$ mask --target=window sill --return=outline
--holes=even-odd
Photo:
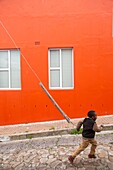
[[[13,91],[19,90],[19,91],[23,89],[20,88],[0,88],[0,91],[5,91],[3,90],[8,91],[15,90]]]
[[[73,90],[75,88],[73,87],[68,87],[62,88],[58,87],[54,88],[56,87],[49,87],[49,90]]]

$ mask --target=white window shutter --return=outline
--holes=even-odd
[[[65,87],[72,87],[73,86],[72,79],[72,50],[70,49],[62,49],[61,51],[62,65],[62,86]]]
[[[20,88],[21,87],[20,78],[20,52],[15,50],[11,50],[11,88]]]

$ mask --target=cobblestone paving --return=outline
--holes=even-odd
[[[95,159],[88,159],[87,156],[89,152],[90,148],[91,147],[89,147],[75,159],[74,164],[75,165],[71,165],[68,161],[68,157],[78,146],[81,140],[81,135],[77,136],[70,135],[62,136],[57,136],[33,139],[25,140],[21,141],[17,141],[2,143],[1,141],[0,146],[0,170],[53,170],[66,170],[113,170],[113,134],[105,134],[107,135],[103,135],[97,136],[98,143],[99,142],[97,150],[97,158]]]

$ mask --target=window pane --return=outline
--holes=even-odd
[[[59,67],[60,65],[60,51],[58,50],[50,50],[50,67]]]
[[[8,51],[0,51],[0,68],[8,68]]]
[[[65,87],[72,87],[73,86],[72,79],[72,49],[63,49],[61,50],[62,62],[62,86]]]
[[[11,50],[11,88],[20,88],[21,87],[20,80],[20,52],[16,50]]]
[[[0,71],[0,88],[9,88],[9,76],[8,71]]]
[[[60,70],[51,70],[50,73],[50,86],[53,87],[60,87]]]

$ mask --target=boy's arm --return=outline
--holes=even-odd
[[[95,132],[99,132],[103,130],[103,126],[101,125],[99,128],[95,122],[93,128],[93,129]]]
[[[76,130],[79,131],[83,123],[83,121],[79,121],[76,127]]]

